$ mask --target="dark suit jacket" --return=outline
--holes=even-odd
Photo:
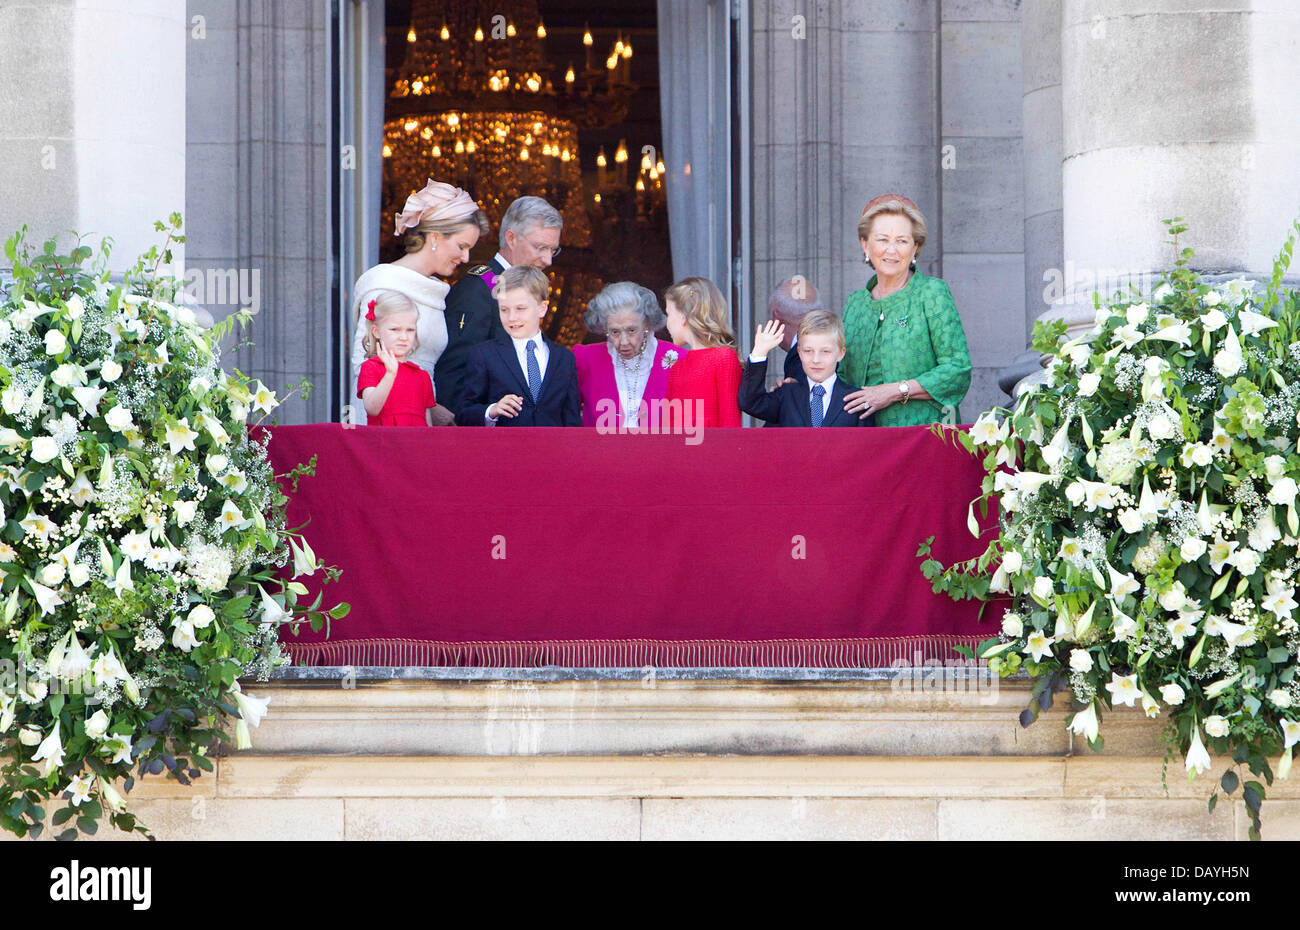
[[[445,316],[449,343],[435,365],[435,385],[438,402],[459,414],[459,409],[455,406],[461,393],[470,354],[474,346],[504,334],[499,315],[499,306],[481,272],[490,271],[495,277],[505,270],[495,258],[486,266],[476,266],[465,274],[450,290],[446,298]]]
[[[793,378],[800,382],[807,383],[807,378],[802,366],[802,363],[798,353],[797,345],[795,345],[786,354],[784,362],[784,377],[789,378]]]
[[[533,401],[512,340],[508,335],[502,335],[491,341],[472,347],[455,420],[460,426],[484,426],[486,408],[508,394],[520,395],[524,401],[522,411],[513,418],[498,418],[496,426],[581,426],[579,391],[575,358],[569,349],[542,336],[550,353],[537,403]]]
[[[738,395],[740,410],[757,418],[769,421],[769,425],[784,427],[811,427],[810,392],[808,383],[783,384],[769,393],[765,388],[767,360],[757,362],[749,362],[744,371]],[[838,376],[831,393],[830,403],[822,427],[843,427],[874,426],[874,417],[870,416],[864,420],[844,411],[844,398],[855,389]]]

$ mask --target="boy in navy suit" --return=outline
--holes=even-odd
[[[770,392],[765,390],[767,354],[780,343],[784,335],[784,325],[772,319],[757,331],[738,394],[740,410],[773,425],[783,427],[850,427],[874,425],[874,416],[859,421],[858,416],[844,412],[845,396],[857,389],[836,376],[836,367],[846,354],[843,324],[838,316],[823,310],[808,311],[799,324],[796,345],[807,382],[783,383]]]
[[[456,423],[462,426],[581,426],[579,391],[574,355],[570,350],[540,335],[540,323],[548,308],[548,279],[543,272],[533,266],[514,266],[501,273],[494,289],[504,333],[493,340],[475,345],[471,352],[457,410]]]

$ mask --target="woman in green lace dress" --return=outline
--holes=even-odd
[[[915,259],[926,239],[925,219],[911,199],[888,193],[869,202],[857,227],[865,259],[876,272],[864,288],[848,296],[843,316],[847,349],[839,370],[850,384],[865,386],[847,396],[845,410],[863,416],[874,415],[877,426],[906,426],[941,422],[960,423],[959,404],[970,388],[971,364],[962,324],[946,282],[915,272]]]

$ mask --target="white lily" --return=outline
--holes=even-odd
[[[52,772],[62,765],[64,757],[64,752],[60,732],[60,723],[56,721],[53,730],[41,743],[32,758],[33,762],[44,761],[44,765],[40,767],[41,777],[48,778]]]
[[[1196,631],[1195,625],[1189,618],[1187,612],[1180,612],[1177,618],[1166,622],[1166,629],[1175,648],[1180,649],[1184,647],[1186,638],[1194,635]]]
[[[1040,451],[1043,459],[1049,466],[1054,467],[1062,461],[1069,447],[1068,434],[1069,420],[1067,419],[1058,430],[1051,441],[1047,446],[1042,447]]]
[[[97,416],[99,412],[98,406],[103,397],[107,393],[107,389],[87,386],[80,386],[72,389],[73,397],[86,415]]]
[[[1111,694],[1113,704],[1132,706],[1135,700],[1140,697],[1141,692],[1136,681],[1136,673],[1126,676],[1121,676],[1112,671],[1112,680],[1104,686]]]
[[[980,416],[972,426],[969,434],[976,445],[990,445],[1000,442],[1006,438],[1005,426],[999,423],[995,415],[986,412]]]
[[[1256,336],[1263,331],[1278,326],[1278,322],[1266,316],[1243,308],[1238,313],[1244,335],[1251,336]]]
[[[1185,762],[1185,768],[1193,777],[1207,771],[1211,766],[1211,761],[1200,736],[1200,728],[1194,723],[1192,727],[1191,740]]]
[[[253,394],[253,408],[267,414],[271,413],[278,404],[275,393],[264,386],[260,380],[256,382],[256,389]]]
[[[1221,574],[1224,566],[1228,564],[1235,550],[1239,547],[1240,543],[1235,540],[1225,540],[1217,533],[1209,547],[1210,559],[1210,566],[1216,575]]]
[[[305,538],[298,542],[291,538],[289,541],[292,554],[294,571],[292,577],[296,578],[301,575],[312,576],[320,566],[315,554]]]
[[[1135,619],[1114,608],[1111,627],[1113,642],[1126,642],[1131,640],[1137,629],[1137,624]]]
[[[1110,579],[1110,591],[1108,596],[1113,600],[1118,600],[1129,594],[1134,594],[1140,589],[1140,585],[1132,573],[1121,574],[1107,562],[1106,566]]]
[[[1021,471],[1014,474],[1015,489],[1026,494],[1031,494],[1039,490],[1043,484],[1053,481],[1053,476],[1039,472]]]
[[[1095,741],[1099,733],[1099,723],[1096,710],[1095,702],[1090,702],[1085,710],[1077,711],[1072,717],[1069,727],[1072,733],[1084,736],[1090,743]]]
[[[1222,378],[1229,378],[1238,373],[1245,364],[1244,355],[1240,343],[1234,330],[1229,324],[1222,348],[1213,356],[1213,365]]]
[[[28,583],[37,602],[42,616],[53,613],[55,608],[63,604],[64,600],[53,590],[28,578]]]
[[[1041,630],[1037,630],[1027,637],[1024,652],[1032,657],[1036,662],[1040,662],[1047,656],[1051,654],[1051,646],[1056,642],[1053,638],[1046,636]]]
[[[198,438],[199,434],[190,428],[187,416],[176,423],[166,427],[166,441],[169,445],[171,455],[177,455],[183,450],[195,450],[194,440]]]
[[[1284,748],[1290,749],[1300,738],[1300,722],[1284,718],[1280,721],[1284,740]]]
[[[1116,343],[1122,344],[1126,350],[1131,350],[1134,346],[1145,338],[1144,334],[1137,327],[1130,324],[1119,328],[1114,331],[1112,337]]]
[[[1177,322],[1162,328],[1148,335],[1148,339],[1172,342],[1184,346],[1189,346],[1192,340],[1190,325],[1185,322]]]

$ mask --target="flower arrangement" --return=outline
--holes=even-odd
[[[282,658],[278,642],[279,626],[307,621],[316,629],[348,613],[345,603],[327,612],[297,602],[308,590],[295,578],[323,570],[328,581],[339,573],[321,566],[303,538],[284,526],[286,499],[267,460],[265,442],[247,434],[250,413],[270,414],[279,401],[262,383],[220,370],[217,345],[249,317],[243,313],[206,332],[188,309],[171,302],[181,283],[158,275],[180,233],[180,216],[171,216],[163,249],[152,248],[116,286],[105,269],[112,241],[105,240],[91,268],[92,250],[80,243],[64,256],[52,240],[33,256],[20,231],[4,245],[13,280],[0,299],[0,785],[0,826],[20,836],[39,836],[45,827],[47,801],[68,800],[50,819],[64,839],[95,832],[105,816],[116,829],[150,833],[127,809],[124,796],[143,774],[165,774],[185,785],[213,767],[210,756],[222,741],[246,747],[270,700],[242,692],[239,678],[265,679]],[[280,478],[294,483],[313,468],[309,463]]]
[[[1284,246],[1264,294],[1245,278],[1216,288],[1201,282],[1189,266],[1193,250],[1177,246],[1185,224],[1168,220],[1177,266],[1146,299],[1137,294],[1100,303],[1091,332],[1068,340],[1063,321],[1036,324],[1033,345],[1047,357],[1046,386],[1023,394],[1012,409],[995,408],[969,430],[946,433],[983,459],[982,511],[996,498],[1001,508],[997,534],[981,557],[946,568],[930,557],[921,566],[935,588],[955,598],[1010,598],[1000,634],[973,651],[1003,677],[1022,671],[1035,681],[1023,726],[1052,704],[1053,692],[1069,689],[1075,705],[1067,726],[1099,750],[1103,709],[1140,705],[1151,718],[1167,712],[1167,763],[1174,752],[1182,753],[1189,780],[1211,768],[1210,750],[1234,760],[1209,797],[1209,807],[1241,786],[1240,765],[1253,775],[1241,788],[1256,839],[1265,784],[1287,774],[1300,733],[1300,628],[1296,596],[1300,538],[1297,480],[1300,475],[1300,298],[1279,289],[1300,224]]]

